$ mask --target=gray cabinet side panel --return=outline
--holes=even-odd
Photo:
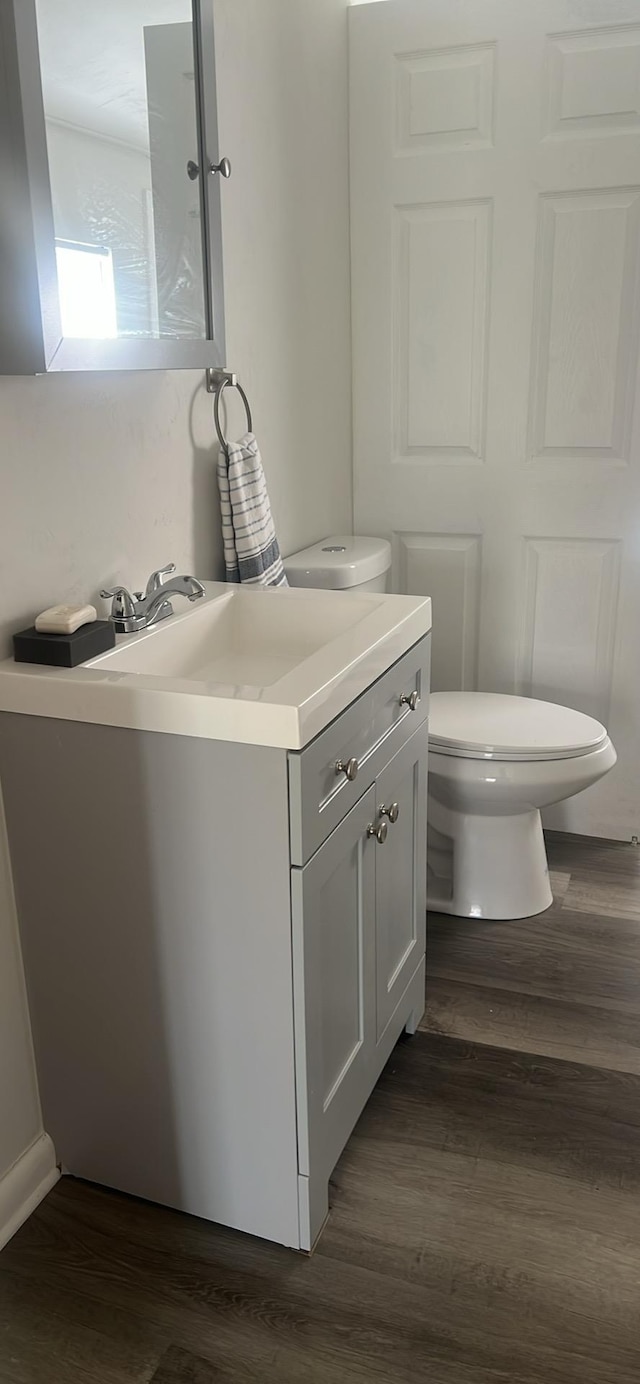
[[[284,751],[4,714],[0,716],[0,763],[46,1126],[68,1171],[290,1245],[299,1245],[286,756]]]

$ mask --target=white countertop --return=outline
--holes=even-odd
[[[114,650],[72,670],[0,661],[0,711],[212,739],[300,750],[432,628],[430,598],[299,589],[238,588],[222,583],[205,583],[205,598],[191,605],[176,599],[174,616],[143,633],[118,637]]]

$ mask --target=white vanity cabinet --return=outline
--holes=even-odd
[[[328,1213],[328,1178],[401,1031],[414,1032],[424,1009],[425,971],[427,730],[430,635],[411,646],[301,750],[9,711],[0,712],[0,766],[45,1124],[67,1172],[301,1249],[311,1249]]]

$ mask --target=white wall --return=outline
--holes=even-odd
[[[282,546],[285,553],[334,531],[351,527],[351,466],[346,31],[344,0],[220,0],[218,59],[224,152],[234,160],[234,179],[224,188],[228,358],[248,389],[262,446]],[[0,654],[10,653],[10,634],[51,601],[94,598],[101,585],[117,581],[139,587],[153,567],[174,559],[180,569],[211,578],[222,573],[216,508],[211,404],[198,373],[0,379]],[[0,839],[0,1173],[20,1155],[37,1130],[37,1103],[2,843]]]
[[[216,0],[217,58],[221,152],[231,159],[234,174],[223,192],[223,219],[227,297],[227,353],[229,365],[239,372],[250,398],[262,447],[283,550],[289,552],[334,531],[351,531],[351,386],[348,167],[347,22],[345,0]]]

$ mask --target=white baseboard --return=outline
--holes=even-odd
[[[47,1134],[43,1134],[17,1161],[0,1180],[0,1249],[7,1243],[33,1211],[59,1178],[60,1173],[56,1163],[53,1143]]]

